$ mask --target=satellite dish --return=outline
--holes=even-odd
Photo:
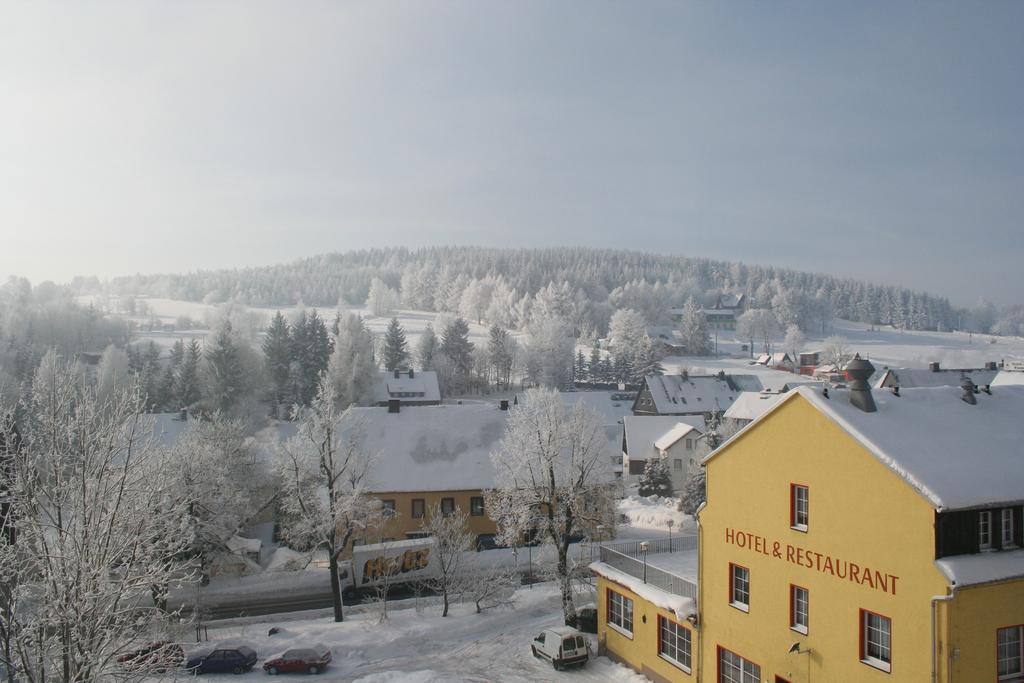
[[[800,644],[799,642],[795,642],[789,649],[788,653],[792,654],[793,653],[799,653],[800,651]]]

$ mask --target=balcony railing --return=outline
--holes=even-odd
[[[639,579],[643,579],[647,584],[675,595],[697,600],[697,583],[666,571],[648,565],[640,549],[640,540],[600,546],[600,561],[617,570]],[[673,539],[669,550],[669,539],[660,539],[647,542],[647,555],[697,549],[697,536],[686,536]]]

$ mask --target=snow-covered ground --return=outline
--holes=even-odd
[[[903,331],[882,327],[873,328],[866,324],[836,319],[830,326],[827,336],[840,336],[847,340],[850,350],[870,359],[876,367],[927,367],[929,362],[937,361],[944,367],[982,367],[986,361],[1015,360],[1024,359],[1024,337],[1005,337],[954,332]],[[744,353],[741,348],[742,341],[734,339],[734,332],[719,332],[718,347],[722,358],[672,356],[665,358],[663,364],[667,372],[677,372],[684,368],[694,372],[725,370],[729,372],[741,372],[757,374],[779,372],[750,364],[749,353]],[[824,336],[808,333],[804,350],[819,350],[823,345]],[[776,351],[781,345],[781,338],[776,341]],[[755,355],[761,350],[755,346]]]
[[[673,522],[672,531],[678,533],[684,533],[694,531],[696,527],[692,517],[681,512],[677,509],[679,498],[663,497],[643,497],[636,495],[630,495],[618,502],[617,511],[624,525],[638,531],[645,532],[656,531],[658,537],[663,533],[667,535],[669,521]],[[649,532],[647,536],[655,536]]]
[[[333,663],[317,681],[406,682],[502,681],[511,683],[541,681],[584,681],[640,683],[648,679],[603,657],[595,657],[582,669],[557,673],[549,664],[530,656],[531,639],[543,629],[562,623],[559,593],[554,584],[539,584],[516,591],[514,608],[497,608],[476,614],[472,605],[455,605],[449,618],[440,618],[440,606],[422,599],[393,602],[389,607],[389,620],[379,624],[379,609],[372,605],[347,609],[345,623],[334,623],[327,611],[214,622],[209,629],[209,641],[244,641],[256,649],[260,661],[252,671],[237,678],[229,674],[203,677],[212,679],[265,678],[261,663],[293,646],[320,642],[332,649]],[[169,680],[185,677],[180,673],[153,680]],[[580,595],[579,605],[592,600],[592,596]],[[596,655],[596,639],[589,635],[592,651]],[[267,634],[272,626],[282,630],[273,636]],[[190,649],[209,646],[205,643]]]

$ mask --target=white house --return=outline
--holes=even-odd
[[[623,461],[623,476],[627,483],[636,483],[642,475],[648,461],[667,457],[674,490],[681,490],[691,468],[699,465],[698,450],[706,428],[701,416],[626,416],[624,420],[622,445]]]

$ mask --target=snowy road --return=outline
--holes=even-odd
[[[357,681],[371,683],[398,681],[418,683],[449,681],[483,682],[584,681],[641,683],[647,679],[603,657],[594,658],[581,670],[556,672],[549,664],[531,657],[530,641],[538,631],[561,623],[559,595],[553,584],[540,584],[518,590],[516,609],[497,609],[475,614],[471,605],[457,605],[449,618],[440,618],[437,604],[418,611],[405,601],[402,609],[392,609],[389,621],[381,625],[374,607],[360,610],[342,624],[335,624],[327,617],[281,621],[246,620],[209,631],[211,640],[240,639],[256,647],[260,662],[298,643],[321,642],[332,649],[334,659],[329,670],[315,680],[322,681]],[[215,675],[203,677],[210,681],[266,678],[258,663],[257,668],[243,676]],[[265,635],[271,626],[284,627],[282,632],[272,637]],[[597,644],[590,635],[593,648]]]

